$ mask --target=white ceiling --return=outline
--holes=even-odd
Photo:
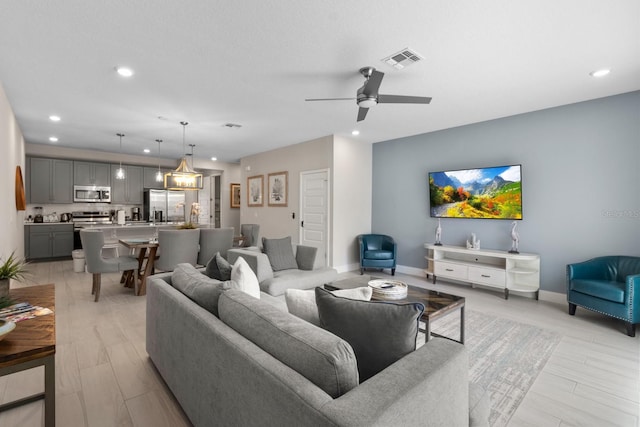
[[[186,131],[186,142],[196,144],[196,158],[215,156],[230,163],[244,156],[333,134],[351,137],[351,130],[360,129],[359,141],[372,143],[622,93],[640,89],[640,3],[636,0],[485,0],[434,1],[420,0],[331,0],[309,1],[293,0],[231,1],[209,0],[114,0],[104,1],[72,0],[49,1],[25,0],[0,2],[0,78],[27,142],[47,145],[49,136],[56,135],[60,146],[119,152],[117,132],[124,132],[123,153],[138,154],[147,146],[157,156],[156,138],[163,139],[162,157],[178,158],[183,154],[181,120],[191,122]],[[356,124],[356,101],[304,102],[305,98],[352,97],[364,81],[357,69],[370,64],[385,73],[380,93],[434,97],[430,105],[378,105],[371,109],[365,121]],[[386,65],[381,59],[409,46],[426,59],[401,71]],[[124,64],[136,70],[132,79],[122,79],[113,69]],[[589,72],[606,67],[613,71],[603,79],[590,78]],[[47,120],[52,113],[63,117],[57,124]],[[229,122],[243,125],[239,130],[222,127]]]

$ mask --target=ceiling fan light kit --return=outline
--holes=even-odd
[[[414,104],[429,104],[432,98],[428,97],[378,94],[378,90],[385,74],[372,67],[362,67],[359,71],[366,79],[364,85],[358,89],[355,98],[326,98],[322,99],[314,98],[309,98],[304,101],[313,101],[356,100],[358,107],[357,122],[361,121],[365,119],[369,109],[378,104],[383,103]]]

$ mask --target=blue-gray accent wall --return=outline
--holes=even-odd
[[[518,222],[521,252],[538,253],[541,258],[541,290],[565,292],[565,265],[598,256],[618,254],[640,256],[640,91],[624,94],[374,144],[373,159],[372,232],[392,235],[398,243],[398,265],[422,269],[426,267],[424,242],[433,242],[437,219],[429,217],[428,172],[516,164],[522,164],[523,220]],[[476,233],[483,249],[509,250],[511,245],[510,231],[511,221],[480,219],[442,219],[442,242],[449,245],[464,245],[471,233]]]

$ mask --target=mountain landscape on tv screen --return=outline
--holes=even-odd
[[[521,175],[520,165],[510,166],[429,173],[430,211],[432,217],[447,218],[477,218],[500,219],[522,219]]]

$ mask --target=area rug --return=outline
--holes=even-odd
[[[490,425],[495,427],[506,426],[544,366],[561,338],[559,334],[537,327],[467,309],[465,313],[465,344],[469,352],[469,380],[484,387],[489,394],[491,402]],[[431,331],[448,337],[459,339],[459,312],[455,312],[433,322]],[[424,334],[418,341],[424,344]]]

